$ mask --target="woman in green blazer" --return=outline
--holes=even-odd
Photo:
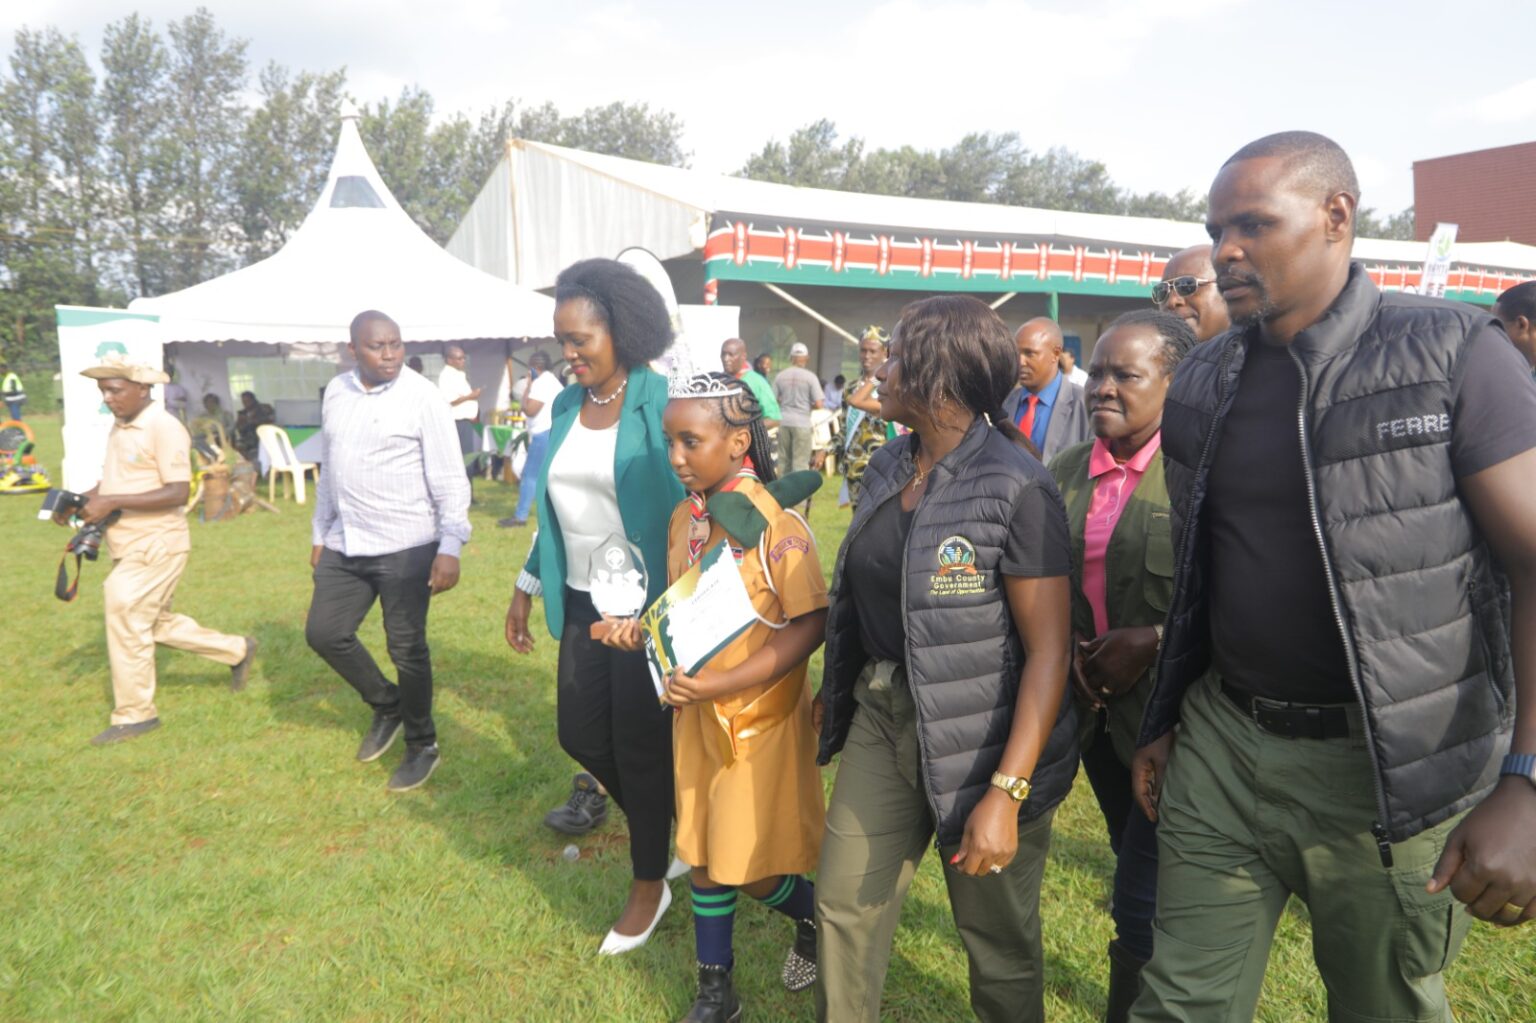
[[[1196,341],[1188,326],[1176,315],[1147,309],[1125,314],[1112,323],[1093,348],[1085,394],[1095,440],[1064,450],[1050,465],[1066,507],[1073,544],[1074,689],[1084,712],[1083,764],[1104,815],[1117,862],[1111,908],[1117,936],[1109,945],[1110,979],[1108,1022],[1124,1021],[1139,989],[1139,970],[1152,953],[1152,918],[1155,907],[1157,854],[1155,826],[1134,806],[1129,769],[1172,588],[1173,556],[1169,506],[1160,450],[1160,428],[1164,399],[1176,364]]]
[[[556,278],[554,331],[576,382],[554,399],[548,456],[538,479],[538,530],[506,615],[506,640],[520,654],[533,650],[529,621],[533,597],[543,595],[549,632],[558,640],[557,715],[559,740],[564,750],[598,781],[626,814],[634,879],[626,905],[598,951],[602,954],[624,953],[646,942],[671,900],[666,884],[673,805],[671,713],[656,700],[644,654],[610,648],[592,634],[601,617],[589,594],[589,561],[610,534],[624,537],[641,552],[648,578],[647,604],[665,590],[667,531],[671,511],[685,495],[669,463],[661,422],[668,395],[665,379],[646,367],[672,342],[670,319],[658,292],[636,272],[615,260],[595,259],[574,263]]]

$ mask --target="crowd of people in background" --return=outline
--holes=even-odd
[[[1107,1023],[1252,1019],[1279,915],[1292,895],[1305,903],[1332,1019],[1450,1020],[1442,977],[1474,918],[1507,928],[1536,915],[1536,618],[1536,281],[1506,291],[1492,311],[1378,290],[1351,254],[1359,190],[1348,156],[1322,135],[1288,131],[1243,146],[1219,170],[1210,193],[1209,243],[1174,254],[1144,308],[1117,317],[1079,365],[1056,321],[1039,316],[1011,332],[980,299],[942,294],[908,304],[890,331],[871,325],[858,339],[858,376],[822,384],[796,342],[782,371],[734,337],[720,347],[721,371],[669,379],[650,367],[673,340],[665,304],[644,278],[617,260],[585,259],[558,275],[553,332],[574,382],[562,387],[541,353],[518,386],[530,438],[513,528],[537,522],[504,617],[505,642],[520,656],[535,649],[535,604],[557,649],[555,735],[583,771],[550,826],[574,835],[602,824],[610,801],[624,811],[630,881],[597,953],[618,956],[646,944],[673,901],[669,878],[687,873],[698,971],[690,1023],[740,1021],[733,932],[741,892],[790,922],[780,980],[788,991],[812,989],[821,1020],[876,1020],[903,900],[930,847],[940,855],[947,901],[969,965],[970,1008],[983,1021],[1045,1019],[1045,962],[1039,902],[1055,813],[1082,767],[1103,817],[1112,863]],[[388,788],[416,789],[439,767],[427,609],[458,582],[472,489],[464,471],[479,397],[454,346],[435,387],[406,364],[398,325],[370,310],[351,323],[353,369],[326,387],[306,640],[371,710],[356,759],[378,760],[402,734],[406,750]],[[169,611],[186,558],[187,431],[148,398],[160,371],[111,360],[91,370],[116,418],[104,474],[80,517],[104,525],[113,556],[107,615],[116,707],[105,743],[155,728],[153,648],[165,642],[229,665],[240,689],[257,647]],[[611,536],[626,539],[648,566],[646,605],[716,550],[735,561],[755,619],[710,660],[654,681],[637,621],[600,610],[589,570]],[[828,409],[841,412],[831,450],[851,517],[828,585],[804,510],[823,481],[812,425]],[[202,412],[245,452],[274,413],[248,390],[234,419],[208,394]],[[356,631],[377,602],[397,680],[388,681]],[[829,801],[818,769],[837,762]],[[819,687],[806,669],[825,644]]]

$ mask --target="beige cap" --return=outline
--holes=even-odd
[[[130,362],[123,354],[113,353],[104,357],[101,363],[81,371],[82,376],[95,379],[124,379],[141,384],[163,384],[169,382],[169,376],[161,370],[148,365]]]

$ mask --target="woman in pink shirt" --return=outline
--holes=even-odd
[[[1129,768],[1172,589],[1173,545],[1160,445],[1163,403],[1176,364],[1196,342],[1185,321],[1169,313],[1147,310],[1127,313],[1112,323],[1093,348],[1085,394],[1095,440],[1064,450],[1050,465],[1063,498],[1073,542],[1073,688],[1084,712],[1083,763],[1105,818],[1117,862],[1112,907],[1117,937],[1109,944],[1110,977],[1107,1022],[1124,1021],[1138,992],[1140,968],[1151,955],[1157,856],[1155,826],[1133,805]]]

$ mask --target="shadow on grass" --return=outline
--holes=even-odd
[[[600,938],[612,919],[593,919],[590,891],[567,899],[565,885],[550,883],[549,872],[567,867],[560,850],[572,840],[542,827],[544,813],[567,797],[573,766],[556,743],[553,688],[542,698],[536,685],[543,665],[513,655],[493,656],[446,638],[429,623],[434,675],[434,717],[444,760],[424,790],[400,796],[402,810],[439,830],[463,856],[524,872],[556,913]],[[370,719],[368,709],[352,688],[309,649],[301,628],[269,623],[259,627],[268,703],[274,717],[286,725],[333,734],[337,757],[350,759]],[[600,862],[610,880],[612,912],[615,917],[626,895],[629,863],[623,816],[615,807],[603,829],[579,840],[583,860]],[[382,788],[404,749],[399,743],[376,763],[358,767],[375,772]],[[381,645],[363,638],[388,678],[396,673]]]

